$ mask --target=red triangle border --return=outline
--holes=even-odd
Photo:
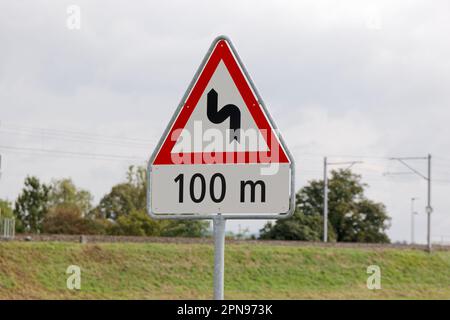
[[[288,163],[290,162],[275,133],[267,118],[242,70],[230,47],[229,43],[224,39],[220,39],[215,45],[210,55],[180,112],[171,127],[152,164],[153,165],[170,165],[175,164],[171,155],[171,151],[176,142],[180,132],[180,129],[184,128],[211,78],[220,62],[223,61],[246,105],[258,128],[266,132],[270,132],[270,139],[263,135],[270,150],[276,150],[279,152],[214,152],[209,154],[196,152],[182,155],[184,159],[190,159],[186,164],[253,163]],[[206,159],[214,159],[212,162]]]

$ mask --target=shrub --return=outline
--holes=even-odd
[[[58,206],[50,209],[43,222],[43,232],[50,234],[106,234],[109,225],[108,221],[88,219],[82,217],[80,209],[75,206]]]

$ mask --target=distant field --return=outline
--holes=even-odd
[[[208,299],[212,297],[213,245],[198,243],[118,243],[82,244],[63,242],[0,242],[0,299],[107,299],[111,298],[128,299]],[[299,246],[252,243],[236,243],[226,245],[225,297],[229,299],[348,299],[428,299],[433,298],[450,299],[450,251],[437,251],[430,255],[420,250],[388,248],[348,248]],[[66,268],[73,264],[82,268],[82,287],[80,291],[71,291],[66,288]],[[381,266],[382,278],[382,290],[368,290],[366,286],[366,268],[370,265]]]

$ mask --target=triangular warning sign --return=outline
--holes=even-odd
[[[276,127],[251,81],[230,41],[224,37],[219,37],[214,41],[151,158],[148,167],[148,211],[151,216],[159,218],[189,218],[196,219],[213,218],[220,214],[223,219],[274,219],[291,215],[295,209],[295,164]]]
[[[219,37],[213,44],[180,105],[159,146],[153,159],[152,165],[195,164],[261,163],[290,163],[285,149],[272,121],[238,57],[230,41],[223,37]]]

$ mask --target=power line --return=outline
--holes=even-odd
[[[42,134],[49,134],[74,137],[79,137],[91,139],[103,139],[117,141],[135,142],[146,143],[151,143],[155,141],[153,140],[138,138],[123,137],[111,136],[101,134],[69,130],[51,129],[39,127],[16,125],[0,124],[0,127],[12,130],[20,130],[28,132],[34,132],[34,133],[38,132]]]
[[[101,141],[94,139],[73,137],[67,136],[62,136],[50,134],[43,134],[39,133],[39,135],[44,136],[47,138],[56,139],[60,139],[75,142],[104,145],[119,146],[119,147],[147,149],[150,143],[144,144],[140,144],[127,142],[127,143],[123,142],[105,141]],[[31,132],[13,132],[0,129],[0,133],[12,134],[19,135],[26,135],[36,137],[36,134]]]
[[[38,154],[43,153],[47,155],[59,155],[71,157],[71,156],[86,157],[94,158],[99,159],[104,159],[109,160],[107,159],[118,160],[139,160],[143,161],[143,158],[135,156],[128,156],[112,154],[93,153],[83,152],[79,152],[63,150],[57,150],[37,148],[19,147],[0,145],[0,149],[14,151],[29,153],[29,154],[38,153]]]

